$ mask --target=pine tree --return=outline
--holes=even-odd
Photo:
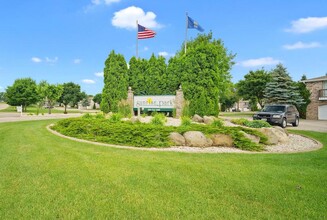
[[[303,99],[300,95],[298,90],[288,73],[286,68],[281,64],[278,64],[275,69],[273,69],[270,73],[271,81],[267,83],[266,89],[264,91],[264,96],[266,100],[266,103],[294,104],[297,105],[303,103]]]
[[[104,76],[104,86],[102,94],[101,110],[106,113],[110,111],[117,112],[118,108],[118,102],[123,99],[127,98],[128,81],[127,68],[127,64],[123,55],[117,54],[112,50],[108,57],[109,58],[105,61]]]

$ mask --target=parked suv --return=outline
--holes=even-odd
[[[294,105],[284,104],[275,104],[273,105],[265,105],[263,109],[259,112],[257,114],[253,115],[253,120],[264,120],[268,122],[270,124],[275,124],[279,125],[283,128],[287,127],[287,123],[291,123],[294,127],[299,125],[299,113],[295,106]]]

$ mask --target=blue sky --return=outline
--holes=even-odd
[[[30,77],[37,81],[46,80],[50,83],[74,82],[80,84],[83,90],[88,94],[101,93],[103,86],[103,75],[104,62],[112,49],[124,55],[127,62],[136,52],[136,19],[144,26],[158,32],[155,38],[139,41],[139,56],[143,58],[149,58],[152,53],[164,56],[168,59],[180,49],[185,38],[186,12],[204,28],[206,33],[212,30],[214,38],[222,40],[230,52],[236,53],[235,64],[231,72],[233,82],[237,82],[251,70],[264,68],[268,70],[274,68],[279,61],[287,68],[293,80],[299,80],[304,73],[309,78],[324,76],[327,72],[327,1],[323,0],[300,1],[296,0],[273,0],[269,1],[255,0],[206,0],[200,1],[174,0],[156,0],[152,1],[140,0],[81,0],[77,1],[65,0],[35,0],[29,1],[11,0],[1,1],[0,14],[0,91],[4,91],[6,87],[12,85],[15,79],[25,77]],[[188,29],[188,38],[195,38],[199,32],[194,29]]]

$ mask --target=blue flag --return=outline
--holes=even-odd
[[[196,29],[201,32],[202,32],[205,30],[198,24],[199,23],[193,20],[193,19],[188,16],[187,15],[188,19],[188,28],[192,29]]]

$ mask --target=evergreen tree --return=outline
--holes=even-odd
[[[303,98],[304,102],[301,104],[296,104],[298,110],[300,114],[300,117],[305,119],[306,117],[306,111],[307,107],[310,103],[311,102],[310,97],[311,93],[310,92],[307,88],[306,86],[302,81],[307,79],[307,78],[304,74],[301,79],[301,81],[295,83],[295,85],[298,89],[301,97]]]
[[[104,75],[104,86],[102,94],[101,110],[106,113],[110,111],[117,112],[118,108],[118,102],[123,99],[127,99],[128,79],[127,68],[127,64],[123,55],[117,54],[112,50],[105,62]]]
[[[278,64],[275,69],[273,69],[270,73],[271,81],[267,83],[265,91],[264,90],[265,95],[266,103],[274,103],[289,104],[293,104],[298,105],[303,104],[303,100],[299,93],[298,89],[297,88],[288,73],[286,68],[281,64]]]
[[[200,35],[194,40],[188,42],[187,54],[184,54],[184,47],[178,52],[175,59],[178,64],[175,71],[180,71],[180,79],[186,100],[190,100],[190,114],[211,115],[218,115],[219,111],[219,99],[227,93],[231,84],[231,77],[230,72],[234,55],[229,53],[223,44],[221,40],[216,40],[212,38],[212,32],[207,35]]]
[[[157,57],[152,54],[151,58],[149,60],[148,65],[144,73],[144,80],[146,87],[146,94],[155,95],[163,95],[166,89],[166,67],[165,58],[161,56]]]
[[[145,81],[145,72],[147,68],[148,64],[148,61],[145,59],[138,59],[134,57],[133,56],[130,60],[129,64],[128,77],[128,86],[130,86],[134,92],[134,95],[143,95],[148,94],[146,90],[147,90],[146,84]]]

